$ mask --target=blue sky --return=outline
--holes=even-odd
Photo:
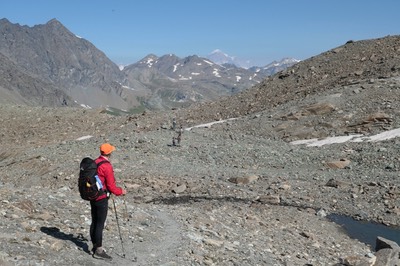
[[[151,53],[160,56],[171,53],[181,57],[192,55],[206,56],[214,50],[219,49],[231,56],[249,60],[255,65],[262,66],[285,57],[291,57],[303,60],[344,44],[347,40],[361,40],[400,34],[400,0],[286,0],[282,1],[261,0],[132,0],[3,0],[0,3],[0,18],[7,18],[10,22],[31,26],[45,23],[54,18],[58,20],[73,33],[91,42],[117,64],[127,64],[134,63]]]

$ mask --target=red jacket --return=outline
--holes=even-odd
[[[107,191],[117,196],[121,195],[122,193],[122,188],[116,186],[116,183],[114,175],[114,171],[112,166],[111,163],[103,163],[98,167],[97,172],[100,179],[103,185]],[[108,160],[108,158],[100,155],[95,161],[96,163],[97,164],[102,161]],[[105,194],[100,196],[95,200],[98,201],[107,197],[107,195]]]

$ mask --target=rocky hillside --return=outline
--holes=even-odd
[[[399,265],[398,229],[376,243],[365,243],[349,237],[340,226],[328,219],[330,214],[339,214],[392,227],[399,226],[400,186],[398,176],[400,139],[395,138],[379,142],[370,142],[368,136],[399,128],[397,99],[400,91],[399,58],[399,35],[379,39],[351,42],[304,61],[267,79],[255,87],[220,101],[167,112],[147,112],[134,116],[111,116],[99,110],[86,110],[70,108],[52,108],[0,105],[1,116],[0,141],[3,150],[0,154],[0,189],[2,197],[0,204],[0,262],[7,265],[103,265],[108,263],[91,258],[88,252],[91,247],[89,238],[90,212],[88,204],[80,199],[77,189],[77,177],[80,160],[86,156],[97,157],[99,144],[107,141],[118,147],[112,158],[118,185],[127,187],[128,195],[110,201],[104,245],[113,260],[111,265]],[[338,136],[356,134],[363,136],[359,142],[345,142],[317,147],[292,144],[292,140]],[[180,145],[172,146],[172,138],[178,135],[172,127],[172,118],[185,128]],[[379,236],[372,230],[367,232],[375,239]],[[217,122],[204,126],[198,125],[208,122]]]
[[[273,113],[273,119],[283,125],[279,129],[282,135],[288,136],[292,135],[290,126],[300,120],[301,125],[310,131],[315,131],[315,136],[329,128],[330,135],[335,135],[362,130],[364,120],[374,120],[373,117],[377,115],[389,116],[393,123],[396,119],[398,109],[394,107],[397,103],[395,99],[398,92],[396,84],[400,74],[400,36],[389,36],[384,38],[354,42],[350,41],[343,45],[316,56],[303,61],[277,74],[267,78],[261,83],[251,89],[220,101],[195,107],[182,115],[182,120],[186,123],[198,123],[259,114],[263,112]],[[323,117],[312,122],[305,122],[302,118],[321,113]],[[345,106],[336,107],[334,100],[341,97],[346,99]],[[353,109],[353,106],[359,106],[362,112]],[[378,121],[385,118],[377,118]],[[339,123],[340,127],[333,123]],[[316,99],[317,95],[321,99]],[[328,120],[332,116],[332,121]]]
[[[44,106],[48,105],[53,107],[65,105],[75,105],[70,97],[60,89],[50,82],[46,82],[33,76],[29,73],[26,72],[6,57],[0,53],[0,96],[0,103],[4,104],[6,103],[21,104],[39,106]],[[29,99],[25,96],[29,95]]]

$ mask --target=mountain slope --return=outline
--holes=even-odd
[[[71,106],[75,105],[71,98],[61,90],[49,82],[46,82],[32,76],[21,69],[5,56],[0,53],[0,81],[1,79],[0,88],[0,103],[5,104],[23,104],[30,105],[53,106],[61,106],[66,105]]]
[[[6,56],[25,71],[47,82],[55,84],[80,103],[85,105],[96,106],[102,106],[106,105],[117,106],[121,108],[126,107],[131,103],[130,97],[125,97],[127,100],[122,99],[123,88],[120,84],[124,81],[124,75],[114,63],[106,57],[104,53],[99,50],[89,42],[74,35],[58,21],[54,19],[43,25],[37,25],[33,27],[23,26],[11,23],[6,19],[0,19],[0,52]]]
[[[279,73],[267,78],[257,85],[236,95],[208,105],[201,105],[192,109],[192,113],[201,114],[203,121],[211,121],[251,114],[267,110],[276,106],[290,101],[302,99],[311,94],[318,94],[331,89],[337,86],[345,86],[361,80],[386,78],[399,76],[400,70],[400,53],[399,49],[400,41],[400,36],[390,36],[384,38],[351,42],[301,62]],[[202,109],[208,112],[201,112]]]

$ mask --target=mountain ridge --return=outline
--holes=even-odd
[[[95,107],[112,107],[123,110],[143,107],[152,110],[186,107],[196,102],[213,101],[222,96],[228,96],[246,89],[258,83],[265,77],[265,73],[251,71],[226,65],[222,66],[215,64],[207,59],[194,55],[181,58],[169,55],[164,55],[160,57],[153,55],[146,56],[147,60],[153,57],[153,69],[141,65],[142,60],[121,69],[101,51],[88,41],[75,35],[64,26],[56,19],[52,19],[45,24],[41,24],[30,27],[12,23],[2,18],[0,30],[0,52],[31,75],[43,81],[52,83],[66,94],[68,100],[67,104],[77,104],[86,108]],[[29,97],[25,91],[22,96],[28,101]]]

